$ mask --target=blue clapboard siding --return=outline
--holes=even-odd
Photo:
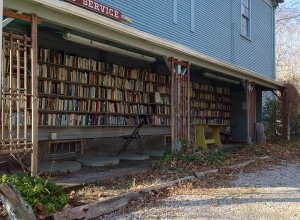
[[[271,0],[251,0],[251,35],[250,40],[241,36],[241,0],[194,0],[195,8],[194,31],[191,31],[191,0],[177,0],[177,24],[174,23],[173,14],[173,0],[153,0],[149,1],[133,0],[102,0],[101,2],[122,11],[125,16],[132,19],[134,23],[129,26],[154,35],[183,45],[197,51],[220,60],[231,63],[266,76],[270,78],[274,78],[274,59],[273,36],[273,26],[272,22],[273,16],[273,9],[267,2]]]
[[[235,5],[234,14],[235,31],[234,40],[235,49],[234,52],[234,62],[235,64],[245,68],[259,73],[270,78],[274,79],[274,74],[273,70],[274,64],[273,36],[272,17],[272,8],[266,3],[262,0],[251,0],[251,33],[250,40],[245,38],[240,35],[240,20],[239,15],[240,6]]]

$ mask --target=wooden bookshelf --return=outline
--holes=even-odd
[[[195,124],[212,124],[229,125],[231,116],[230,113],[230,87],[222,87],[214,86],[197,82],[192,82],[191,97],[191,118],[192,116],[191,122]]]
[[[67,54],[62,51],[53,51],[49,49],[39,48],[39,64],[38,68],[39,76],[38,88],[39,94],[39,125],[44,126],[90,126],[137,125],[142,120],[148,125],[170,125],[170,81],[169,76],[152,73],[149,69],[143,68],[136,68],[107,63],[87,58],[77,56],[74,54]]]

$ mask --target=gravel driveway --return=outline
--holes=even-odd
[[[115,213],[98,219],[215,219],[273,219],[278,219],[282,220],[291,219],[300,219],[300,164],[283,163],[285,164],[252,173],[239,174],[237,179],[230,182],[229,186],[220,188],[194,191],[190,194],[184,193],[166,198],[160,201],[155,204],[127,214],[121,214]]]

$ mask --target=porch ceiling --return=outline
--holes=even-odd
[[[166,57],[174,57],[180,60],[188,61],[193,65],[219,72],[232,77],[251,81],[256,83],[271,90],[278,90],[282,88],[282,84],[251,71],[233,65],[229,63],[223,62],[190,49],[174,42],[168,41],[130,27],[127,25],[117,22],[113,20],[86,10],[69,3],[58,0],[4,0],[4,8],[16,10],[21,10],[26,13],[30,14],[34,13],[38,15],[38,17],[47,22],[86,34],[97,38],[101,38],[136,50],[143,51],[147,54],[153,54],[153,56]]]

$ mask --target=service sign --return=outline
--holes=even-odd
[[[120,21],[124,20],[123,19],[121,11],[119,11],[115,9],[105,5],[95,0],[65,0],[71,3],[75,4],[81,7],[88,9],[97,13],[114,19]]]

